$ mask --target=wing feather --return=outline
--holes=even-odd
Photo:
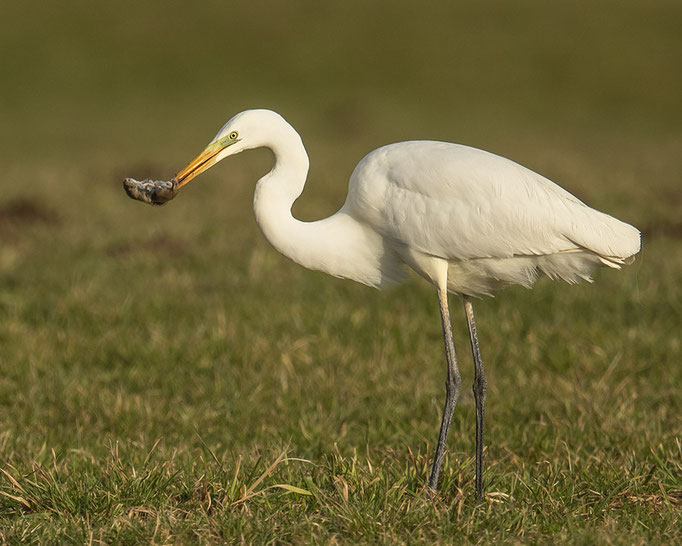
[[[516,256],[548,255],[580,249],[587,249],[600,256],[624,259],[639,251],[640,233],[633,227],[587,206],[574,196],[546,178],[508,159],[480,150],[462,145],[428,141],[414,141],[389,145],[374,151],[359,162],[351,178],[345,209],[387,237],[421,252],[451,260],[467,260],[479,258],[510,258]]]

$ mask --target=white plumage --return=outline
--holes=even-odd
[[[482,492],[482,444],[486,386],[470,295],[488,294],[505,284],[531,285],[541,271],[551,278],[561,278],[570,283],[589,278],[592,268],[601,264],[618,269],[640,250],[640,235],[638,229],[591,208],[549,180],[517,163],[490,153],[462,145],[429,141],[413,141],[388,145],[369,153],[356,167],[350,179],[347,201],[336,214],[316,222],[301,222],[293,217],[290,209],[303,190],[308,172],[308,157],[298,133],[279,115],[269,110],[249,110],[230,119],[205,150],[174,178],[173,194],[195,176],[226,157],[250,148],[267,147],[275,153],[275,167],[257,183],[254,198],[255,217],[266,237],[277,250],[303,266],[379,288],[404,280],[407,265],[438,287],[448,368],[446,403],[429,486],[436,490],[450,421],[459,392],[460,382],[451,331],[447,299],[447,291],[464,295],[475,366],[474,390],[477,413],[476,470],[476,491],[479,498]]]
[[[570,283],[589,278],[592,267],[602,264],[617,268],[640,250],[639,230],[612,217],[592,209],[548,179],[516,163],[491,153],[462,145],[429,141],[413,141],[388,145],[371,152],[358,165],[351,176],[346,204],[333,216],[316,222],[303,223],[291,217],[290,208],[304,188],[309,163],[300,137],[282,117],[270,111],[254,110],[237,115],[220,131],[214,142],[239,126],[242,140],[224,151],[229,155],[258,145],[273,149],[277,160],[272,171],[258,182],[254,203],[257,221],[269,241],[282,253],[305,267],[380,288],[404,280],[404,263],[435,284],[438,271],[446,267],[448,291],[469,295],[488,294],[505,284],[531,285],[540,270],[552,278],[560,277]]]
[[[406,255],[422,254],[448,260],[448,286],[451,292],[473,295],[487,293],[505,284],[531,285],[540,269],[551,278],[560,277],[572,283],[589,278],[591,268],[599,263],[617,268],[640,250],[640,234],[635,228],[588,206],[549,180],[514,162],[481,150],[456,144],[426,141],[415,141],[389,145],[372,152],[361,161],[351,177],[348,197],[343,209],[385,237],[403,260],[419,271]]]

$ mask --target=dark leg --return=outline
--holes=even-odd
[[[475,479],[476,499],[481,501],[483,493],[482,477],[483,465],[483,445],[484,423],[486,400],[487,383],[482,362],[474,317],[473,307],[470,299],[465,295],[464,302],[469,331],[474,364],[474,375],[473,392],[475,400],[476,410],[476,470]]]
[[[444,452],[446,446],[448,433],[453,413],[458,399],[461,380],[457,363],[448,306],[446,289],[439,289],[439,298],[447,365],[446,398],[433,466],[428,486],[432,490],[437,490],[439,477],[442,465]]]

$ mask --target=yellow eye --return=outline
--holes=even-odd
[[[234,131],[229,134],[229,139],[232,140],[236,140],[238,136],[238,132],[236,131]]]

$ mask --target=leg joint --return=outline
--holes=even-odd
[[[446,386],[447,390],[452,389],[456,390],[460,388],[461,384],[461,376],[456,369],[454,374],[448,374],[446,382]]]
[[[484,375],[480,374],[481,375],[477,375],[474,379],[474,386],[480,390],[486,391],[487,387],[487,381]]]

